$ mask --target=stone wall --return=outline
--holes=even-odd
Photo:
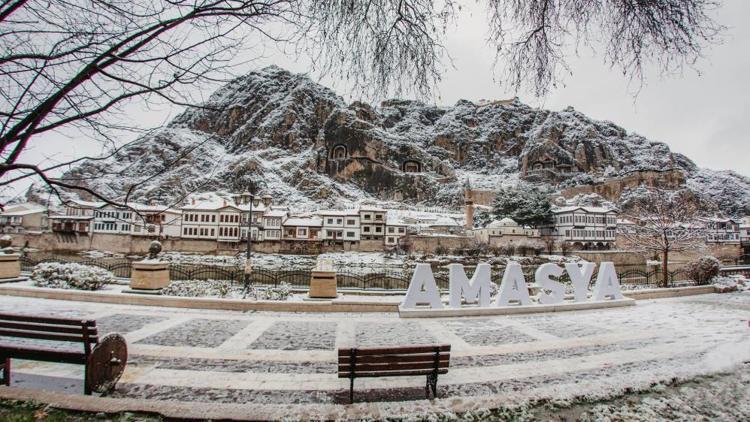
[[[572,198],[579,194],[585,194],[596,193],[608,200],[613,201],[618,201],[623,191],[627,188],[636,188],[642,185],[650,187],[667,188],[672,189],[684,186],[685,182],[685,176],[682,171],[674,169],[673,170],[657,171],[639,171],[633,172],[625,176],[608,180],[602,183],[590,185],[581,185],[561,190],[561,195],[567,199]]]
[[[31,234],[13,234],[13,246],[20,247],[27,246],[45,251],[52,251],[64,253],[75,253],[91,250],[109,251],[116,253],[145,255],[148,251],[149,245],[153,239],[142,236],[137,236],[97,233],[89,236],[65,235],[53,233]],[[330,252],[351,251],[376,252],[385,250],[383,241],[369,240],[342,243],[305,241],[277,240],[273,241],[256,242],[252,243],[252,251],[261,253],[316,254]],[[246,251],[247,246],[245,242],[236,243],[218,242],[211,240],[185,239],[174,238],[161,240],[164,251],[177,251],[206,254],[233,255]]]
[[[417,235],[413,236],[409,236],[413,246],[412,249],[415,252],[430,253],[435,253],[436,248],[440,247],[449,249],[466,248],[476,246],[476,241],[473,237],[459,236],[424,236]]]
[[[648,253],[635,251],[629,251],[612,250],[608,251],[576,251],[571,254],[576,255],[587,261],[596,263],[607,262],[612,262],[617,266],[627,265],[630,266],[641,265],[645,267],[646,261],[649,257]]]

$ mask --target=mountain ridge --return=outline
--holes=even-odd
[[[370,198],[408,205],[460,205],[467,182],[475,189],[493,190],[501,186],[535,186],[551,193],[567,187],[601,183],[633,172],[675,170],[684,174],[684,188],[713,201],[731,215],[750,214],[750,179],[731,171],[716,171],[699,168],[688,157],[671,151],[667,145],[629,132],[611,122],[594,120],[571,107],[558,111],[533,108],[516,99],[477,104],[463,99],[452,106],[436,106],[413,100],[392,99],[375,106],[358,101],[348,104],[331,89],[316,83],[303,74],[293,74],[274,65],[238,77],[217,90],[202,107],[189,108],[166,125],[131,144],[110,160],[85,162],[65,174],[64,178],[88,180],[86,185],[116,199],[146,175],[159,174],[133,191],[131,199],[171,203],[194,191],[242,191],[254,188],[270,193],[280,202],[304,207],[335,206]]]

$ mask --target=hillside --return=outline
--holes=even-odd
[[[118,198],[134,183],[143,182],[133,190],[133,199],[171,203],[192,192],[218,191],[239,192],[254,186],[275,196],[277,202],[309,207],[328,206],[370,198],[413,205],[459,205],[465,185],[490,190],[500,186],[530,184],[552,191],[571,186],[599,183],[645,170],[678,172],[685,176],[681,184],[734,214],[750,213],[750,179],[734,173],[701,169],[683,155],[671,152],[666,144],[649,140],[606,121],[596,121],[571,108],[558,112],[533,108],[515,100],[478,104],[463,100],[450,107],[436,106],[408,100],[387,100],[376,106],[358,102],[348,104],[334,92],[301,75],[273,66],[241,76],[216,91],[202,107],[190,108],[165,127],[148,134],[108,161],[84,162],[65,177],[86,180],[90,186]]]

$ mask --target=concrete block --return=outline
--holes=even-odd
[[[133,262],[130,285],[130,289],[141,289],[152,290],[161,289],[166,287],[170,284],[169,267],[169,262]]]
[[[0,279],[4,279],[17,278],[20,276],[21,269],[19,260],[20,256],[15,254],[7,254],[3,255],[0,255]]]

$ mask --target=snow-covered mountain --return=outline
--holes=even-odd
[[[406,100],[389,100],[375,106],[359,102],[348,104],[338,95],[304,76],[271,66],[235,79],[215,92],[204,105],[189,109],[162,128],[140,139],[109,160],[85,162],[65,175],[113,197],[120,197],[135,184],[131,197],[136,200],[154,200],[170,203],[192,192],[213,191],[241,192],[255,187],[274,196],[276,201],[297,206],[331,205],[370,198],[416,205],[457,205],[462,201],[464,186],[489,190],[502,186],[532,184],[551,191],[578,186],[595,185],[649,171],[678,173],[678,183],[733,214],[750,213],[750,179],[734,173],[700,169],[685,156],[671,152],[665,143],[654,142],[608,122],[593,120],[571,108],[557,112],[532,108],[515,99],[477,104],[463,100],[448,108]]]

